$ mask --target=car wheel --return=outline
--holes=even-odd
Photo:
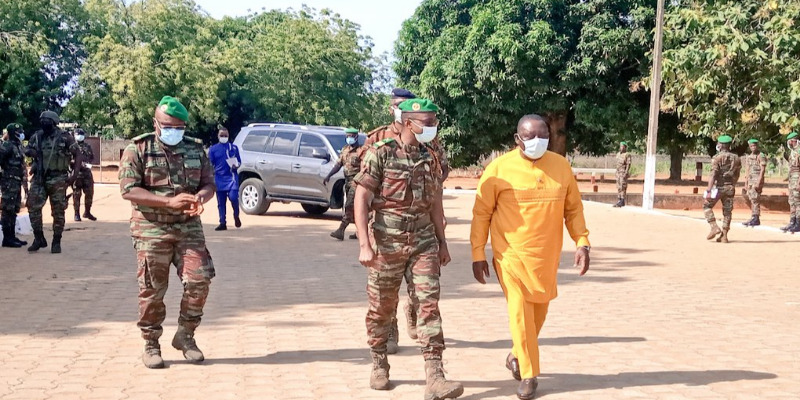
[[[302,204],[303,209],[308,213],[312,215],[321,215],[328,211],[329,207],[316,205],[312,204]]]
[[[239,191],[239,199],[240,207],[246,214],[253,215],[260,215],[266,213],[270,206],[270,202],[266,198],[266,194],[261,181],[255,178],[246,179],[240,186]]]

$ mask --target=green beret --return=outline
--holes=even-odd
[[[786,138],[786,140],[789,140],[797,138],[799,136],[800,136],[797,132],[791,132]]]
[[[623,141],[619,143],[621,144],[620,145],[628,147],[626,146],[628,146],[627,142]]]
[[[179,119],[185,122],[188,122],[189,116],[187,109],[176,99],[170,96],[164,96],[159,104],[159,109],[166,114]]]
[[[726,135],[721,135],[723,136],[718,137],[717,142],[723,144],[730,144],[733,140],[734,139],[730,136]]]
[[[348,134],[358,134],[359,132],[359,130],[354,128],[347,128],[349,129],[345,129],[345,133]]]
[[[407,100],[399,104],[398,108],[404,112],[439,112],[439,107],[435,104],[429,100],[417,98],[418,99],[413,99]]]
[[[753,138],[751,139],[749,139],[748,142],[750,144],[757,144],[760,142],[757,139]]]
[[[9,133],[16,132],[20,130],[22,130],[22,126],[16,123],[12,123],[8,125],[7,124],[6,131]]]
[[[51,119],[57,125],[60,121],[58,114],[52,111],[45,111],[41,113],[40,118],[41,119],[45,119],[43,118]]]

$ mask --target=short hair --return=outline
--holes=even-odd
[[[527,114],[522,117],[519,121],[517,127],[517,131],[519,131],[523,124],[536,121],[539,122],[543,122],[546,126],[549,132],[550,130],[550,126],[547,120],[543,117],[537,114]]]

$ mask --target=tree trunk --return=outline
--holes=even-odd
[[[671,148],[669,152],[670,156],[670,171],[669,180],[681,180],[682,178],[683,149],[680,146]]]
[[[548,149],[549,150],[565,156],[567,151],[567,133],[566,129],[567,121],[567,115],[566,111],[561,113],[556,113],[546,114],[545,117],[547,120],[550,127],[550,137]]]

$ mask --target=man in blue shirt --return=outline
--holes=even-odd
[[[216,194],[218,205],[220,224],[214,229],[217,231],[227,230],[226,221],[226,200],[229,199],[232,206],[234,219],[236,228],[242,227],[239,215],[238,190],[239,184],[237,168],[241,165],[241,159],[238,147],[229,142],[229,131],[225,128],[221,128],[218,133],[219,143],[212,146],[209,150],[209,159],[214,167],[217,190]]]

